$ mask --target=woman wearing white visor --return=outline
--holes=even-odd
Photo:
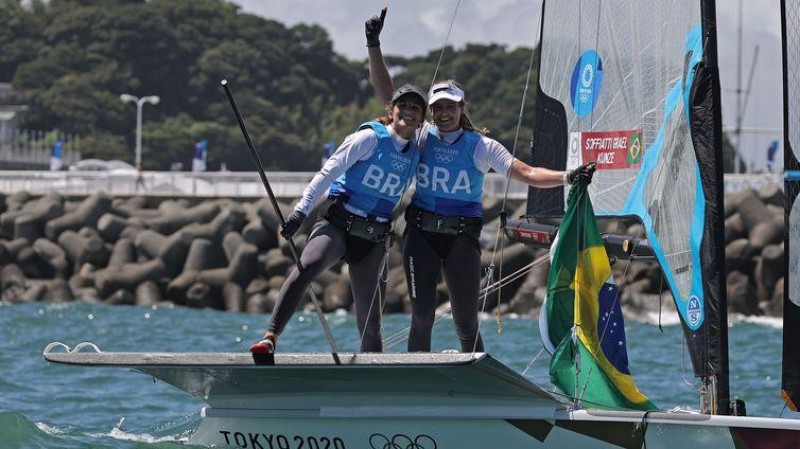
[[[426,122],[418,132],[418,142],[422,150],[416,178],[416,190],[411,204],[406,211],[407,226],[404,247],[404,264],[412,308],[412,321],[408,344],[408,351],[430,351],[436,303],[436,285],[441,271],[448,288],[454,323],[462,352],[484,352],[484,346],[478,331],[479,288],[481,271],[479,237],[482,225],[482,188],[485,175],[491,168],[499,173],[537,188],[551,188],[574,181],[579,177],[591,178],[595,167],[590,164],[565,172],[530,166],[513,157],[504,146],[475,128],[468,115],[465,91],[457,82],[451,79],[435,83],[428,92],[428,103],[434,123]],[[393,82],[384,62],[380,47],[379,37],[386,11],[385,7],[380,17],[376,16],[365,22],[369,57],[370,79],[380,99],[386,104],[390,102]]]

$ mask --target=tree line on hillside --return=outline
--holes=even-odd
[[[334,52],[329,34],[320,26],[301,24],[289,28],[276,21],[241,12],[239,6],[223,0],[0,0],[0,82],[11,82],[31,108],[21,116],[21,127],[33,129],[53,129],[82,136],[82,156],[133,161],[136,107],[119,99],[120,94],[159,95],[161,102],[156,106],[144,104],[143,151],[142,159],[146,170],[168,170],[176,161],[189,168],[194,143],[204,138],[209,142],[208,168],[215,171],[224,162],[229,170],[254,170],[253,164],[219,80],[228,79],[247,122],[251,134],[267,170],[317,170],[324,142],[340,141],[359,124],[384,113],[367,78],[365,47],[363,60],[353,62]],[[411,58],[387,56],[398,86],[408,81],[427,88],[435,71],[440,79],[454,76],[466,87],[473,122],[492,131],[490,135],[513,151],[520,107],[532,51],[525,48],[508,51],[500,45],[467,44],[463,49],[445,48],[441,66],[437,67],[441,50]],[[517,150],[524,155],[529,147],[535,89],[528,89]],[[361,19],[353,18],[353,33],[363,33]]]

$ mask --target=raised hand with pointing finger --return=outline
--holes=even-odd
[[[387,6],[384,6],[381,11],[380,16],[374,16],[365,22],[365,32],[367,40],[367,47],[380,47],[380,42],[379,37],[382,30],[387,10]]]

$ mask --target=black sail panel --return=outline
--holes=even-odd
[[[534,166],[549,168],[555,170],[562,170],[566,169],[567,149],[567,138],[568,132],[564,105],[555,99],[544,94],[539,86],[536,104],[536,111],[530,163]],[[538,217],[562,215],[564,210],[564,194],[563,187],[551,189],[536,189],[532,188],[528,189],[527,214]]]
[[[800,72],[800,4],[799,0],[781,0],[783,31],[784,125],[784,156],[786,205],[785,224],[788,234],[784,241],[787,262],[784,280],[784,299],[782,395],[790,410],[797,411],[800,404],[800,206],[798,199],[800,192],[800,157],[797,153],[800,149]]]
[[[719,74],[715,66],[704,63],[698,68],[692,98],[692,136],[696,153],[704,188],[703,192],[707,206],[705,213],[705,223],[701,252],[701,264],[703,268],[704,290],[706,305],[707,326],[703,328],[707,348],[697,348],[693,353],[707,353],[707,362],[703,371],[703,377],[716,377],[715,408],[716,414],[729,414],[730,403],[729,378],[726,275],[725,262],[724,229],[722,136],[721,131]]]

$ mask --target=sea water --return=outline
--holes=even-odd
[[[122,368],[68,366],[46,363],[41,354],[47,343],[59,341],[71,346],[88,340],[108,352],[246,352],[249,345],[261,336],[268,318],[264,316],[182,308],[144,308],[98,304],[41,302],[19,305],[0,305],[0,448],[178,448],[198,424],[202,401],[146,375]],[[631,370],[640,389],[664,410],[677,406],[698,407],[698,389],[678,324],[658,325],[628,322],[626,326]],[[730,326],[731,390],[734,396],[745,399],[749,416],[788,416],[780,396],[781,329],[779,319],[739,319]],[[495,317],[486,315],[480,323],[488,353],[546,389],[551,389],[547,373],[549,357],[541,346],[536,319],[504,317],[499,326]],[[298,312],[284,332],[278,350],[285,352],[327,352],[330,348],[315,314]],[[326,317],[341,352],[354,351],[358,346],[358,336],[353,315],[333,312]],[[434,327],[434,351],[442,351],[458,347],[451,320],[445,317]],[[410,316],[397,314],[384,317],[385,336],[406,335]],[[404,351],[404,341],[389,348],[389,352]]]

